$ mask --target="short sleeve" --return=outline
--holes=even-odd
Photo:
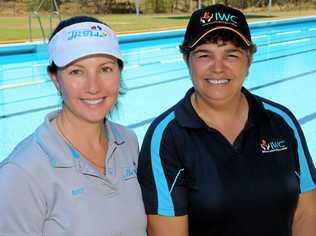
[[[34,181],[23,169],[13,164],[3,164],[0,168],[0,235],[31,235],[33,236],[42,235],[45,216],[45,206],[42,195]]]
[[[311,156],[307,146],[306,140],[304,136],[303,132],[298,122],[294,116],[292,114],[292,119],[293,123],[292,128],[293,129],[296,142],[296,148],[299,159],[299,170],[300,188],[301,192],[307,192],[312,190],[316,188],[316,172],[312,157]]]
[[[305,138],[299,123],[293,114],[285,107],[280,105],[264,99],[263,106],[264,104],[264,108],[280,116],[293,132],[293,134],[295,141],[295,148],[298,156],[299,168],[296,174],[298,175],[300,182],[300,192],[307,192],[312,190],[316,188],[316,174],[315,167],[307,146]]]
[[[148,214],[155,214],[163,216],[178,216],[187,214],[187,182],[185,176],[185,170],[178,155],[170,127],[167,122],[163,127],[161,123],[156,126],[150,128],[147,132],[140,151],[138,170],[138,178],[142,191],[146,212]]]

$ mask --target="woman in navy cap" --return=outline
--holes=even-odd
[[[142,191],[146,212],[148,216],[148,236],[291,236],[316,236],[316,172],[301,129],[293,114],[285,107],[251,93],[242,86],[248,73],[256,48],[251,39],[249,28],[244,15],[239,10],[221,5],[212,5],[193,13],[188,24],[182,44],[180,48],[189,71],[193,86],[179,102],[154,120],[146,135],[141,149],[138,170],[138,176]]]
[[[49,61],[48,72],[62,99],[62,105],[61,110],[48,114],[43,124],[30,136],[20,143],[5,161],[0,166],[0,235],[16,235],[79,236],[96,235],[144,236],[146,228],[146,218],[141,193],[136,174],[138,155],[138,143],[135,134],[126,128],[107,119],[108,115],[116,104],[120,90],[121,72],[123,68],[123,61],[119,48],[118,40],[115,34],[108,25],[92,17],[78,16],[61,22],[54,31],[48,43]]]

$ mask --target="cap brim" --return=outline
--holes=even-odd
[[[61,56],[58,55],[57,54],[53,60],[55,64],[59,67],[64,67],[75,61],[88,56],[100,54],[103,55],[109,55],[114,57],[122,61],[123,63],[123,59],[121,55],[114,51],[108,50],[100,50],[100,48],[83,48],[89,50],[75,50],[71,55],[65,54]]]
[[[192,45],[188,45],[191,47],[189,48],[192,48],[207,35],[212,32],[215,31],[223,29],[226,30],[230,31],[236,34],[244,41],[247,46],[250,46],[251,44],[251,43],[246,37],[236,30],[230,27],[224,26],[217,26],[205,32],[200,36],[196,39]]]

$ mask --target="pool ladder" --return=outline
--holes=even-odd
[[[43,5],[47,0],[42,0],[39,5],[37,9],[34,11],[29,12],[28,18],[29,30],[29,41],[31,42],[33,41],[32,34],[32,18],[35,17],[38,21],[42,35],[43,43],[45,43],[48,38],[46,36],[45,32],[39,12]],[[52,10],[50,13],[49,17],[49,21],[50,33],[52,33],[52,23],[53,17],[58,17],[61,22],[61,16],[58,9],[58,4],[57,6],[56,0],[50,0],[51,2]]]

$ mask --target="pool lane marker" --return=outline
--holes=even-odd
[[[183,59],[181,58],[174,58],[176,59],[162,60],[159,62],[162,64],[168,64],[176,62],[183,61]]]
[[[267,35],[256,35],[251,38],[255,39],[258,39],[267,37]]]
[[[294,34],[302,32],[301,30],[296,30],[292,31],[282,32],[275,34],[278,35],[283,35]]]
[[[0,90],[11,89],[16,88],[29,86],[41,84],[45,83],[51,80],[34,80],[36,81],[32,81],[20,83],[8,84],[2,85],[0,86]]]
[[[286,42],[283,42],[279,43],[269,44],[268,47],[272,47],[286,45],[300,43],[306,42],[312,40],[309,38],[305,38],[307,39],[295,40],[290,41]]]

